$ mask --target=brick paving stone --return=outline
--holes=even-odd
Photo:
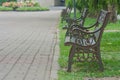
[[[58,74],[56,73],[52,74],[53,68],[57,63],[57,61],[56,57],[54,62],[54,50],[56,46],[57,27],[58,25],[60,13],[60,11],[46,11],[44,12],[0,12],[0,80],[52,80],[51,75]],[[56,69],[55,69],[56,71],[58,70]]]

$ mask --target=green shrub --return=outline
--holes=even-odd
[[[14,8],[8,7],[4,7],[0,6],[0,11],[12,11],[13,9]]]
[[[66,0],[65,2],[66,6],[73,7],[73,1],[71,0]]]
[[[18,0],[0,0],[0,5],[2,5],[2,3],[12,1],[16,2]]]
[[[48,10],[47,8],[42,8],[42,7],[40,7],[40,4],[38,2],[26,1],[25,2],[12,2],[11,0],[10,2],[4,2],[4,3],[2,3],[2,6],[1,9],[2,11],[4,11],[4,9],[6,10],[7,8],[10,8],[11,11],[11,8],[12,8],[12,10],[14,10],[14,11],[45,11],[45,10]],[[8,10],[9,10],[9,9]]]
[[[17,8],[16,11],[40,11],[49,10],[47,8],[35,7],[19,7],[21,8]]]
[[[34,7],[40,7],[40,4],[37,2],[35,2],[34,5]]]
[[[2,3],[2,6],[7,7],[40,7],[40,4],[37,2],[27,2],[29,1],[23,2],[17,2],[9,1],[11,2],[6,2]]]

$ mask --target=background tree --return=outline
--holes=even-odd
[[[120,0],[76,0],[76,5],[77,9],[81,11],[84,7],[88,7],[89,11],[89,16],[94,17],[96,17],[97,16],[99,11],[102,9],[107,10],[111,12],[110,21],[112,22],[116,22],[117,20],[117,14],[120,13],[120,9],[119,11],[120,7]],[[67,4],[72,3],[73,0],[66,0],[66,2]],[[70,3],[67,3],[68,2]]]
[[[117,20],[117,12],[118,8],[117,1],[119,0],[111,0],[107,1],[107,7],[108,11],[112,12],[111,13],[110,20],[112,22],[116,22]]]
[[[73,1],[71,0],[66,0],[65,3],[66,6],[68,7],[68,6],[72,8],[73,6]]]

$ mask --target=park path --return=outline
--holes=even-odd
[[[42,12],[0,12],[0,80],[55,80],[56,76],[57,76],[56,73],[57,68],[55,67],[58,65],[57,62],[57,54],[55,53],[60,51],[56,51],[57,37],[57,28],[59,21],[60,11],[46,11]],[[55,57],[55,61],[54,59]]]

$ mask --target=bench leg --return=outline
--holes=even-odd
[[[101,57],[100,50],[101,49],[98,49],[96,54],[98,61],[100,71],[102,71],[103,73],[104,69]]]
[[[103,73],[104,69],[101,57],[100,53],[98,53],[98,62],[100,71],[102,71]]]
[[[67,29],[65,36],[71,35],[70,34],[69,29]]]
[[[75,46],[72,46],[70,50],[68,62],[68,67],[67,72],[71,72],[72,62],[73,64],[73,59],[75,52],[75,48],[76,50]]]

